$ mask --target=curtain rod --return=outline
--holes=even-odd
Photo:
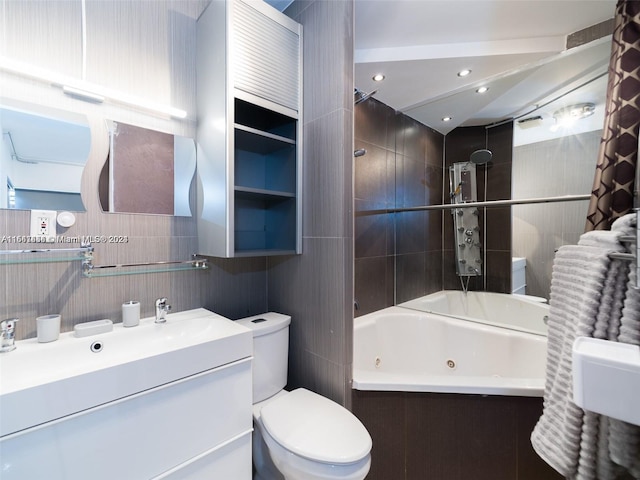
[[[485,207],[495,207],[517,205],[527,204],[550,203],[589,200],[592,194],[584,194],[582,195],[572,195],[545,197],[522,199],[499,200],[450,204],[432,205],[428,205],[412,207],[395,208],[374,210],[369,210],[356,212],[356,216],[360,216],[387,213],[397,213],[417,211],[436,210],[448,210],[460,208]]]

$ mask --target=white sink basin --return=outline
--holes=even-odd
[[[609,416],[636,425],[640,425],[640,346],[591,338],[579,337],[574,341],[572,354],[574,403],[584,409]]]
[[[252,355],[252,335],[248,329],[226,318],[201,308],[167,315],[167,323],[157,325],[152,317],[141,320],[139,326],[127,328],[117,323],[111,332],[77,339],[72,332],[61,334],[59,340],[51,343],[38,343],[36,338],[16,342],[17,349],[11,352],[0,354],[0,437],[130,395],[223,365]]]

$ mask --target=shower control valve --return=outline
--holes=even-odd
[[[465,235],[468,237],[472,237],[474,233],[475,232],[471,229],[468,229],[465,231]]]

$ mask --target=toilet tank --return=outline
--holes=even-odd
[[[272,312],[236,320],[239,323],[245,326],[253,331],[253,404],[257,403],[274,395],[283,389],[287,382],[288,354],[290,316]]]

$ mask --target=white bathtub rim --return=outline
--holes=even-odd
[[[519,325],[511,325],[500,322],[496,322],[486,319],[481,319],[458,314],[452,314],[430,309],[423,305],[421,300],[431,295],[442,294],[448,292],[460,292],[456,290],[443,290],[401,303],[395,306],[404,309],[416,312],[426,313],[450,319],[472,322],[476,324],[487,325],[506,330],[526,333],[544,337],[547,337],[547,331],[542,332]],[[479,291],[472,291],[471,294],[488,294],[494,296],[515,297],[521,302],[548,306],[546,299],[539,297],[534,297],[525,295],[500,293]],[[387,308],[379,311],[387,311]]]
[[[545,379],[533,378],[487,377],[465,376],[442,376],[409,374],[405,375],[395,373],[375,372],[358,369],[354,369],[353,376],[352,389],[362,391],[385,391],[431,393],[443,393],[537,397],[543,397]]]
[[[434,311],[416,309],[410,307],[406,307],[402,305],[398,305],[398,307],[417,312],[427,313],[431,315],[442,317],[455,320],[471,322],[480,325],[485,325],[513,332],[519,332],[547,338],[547,334],[524,327],[513,327],[503,323],[493,322],[489,320],[480,320],[472,317],[468,317],[461,315],[448,314]]]

